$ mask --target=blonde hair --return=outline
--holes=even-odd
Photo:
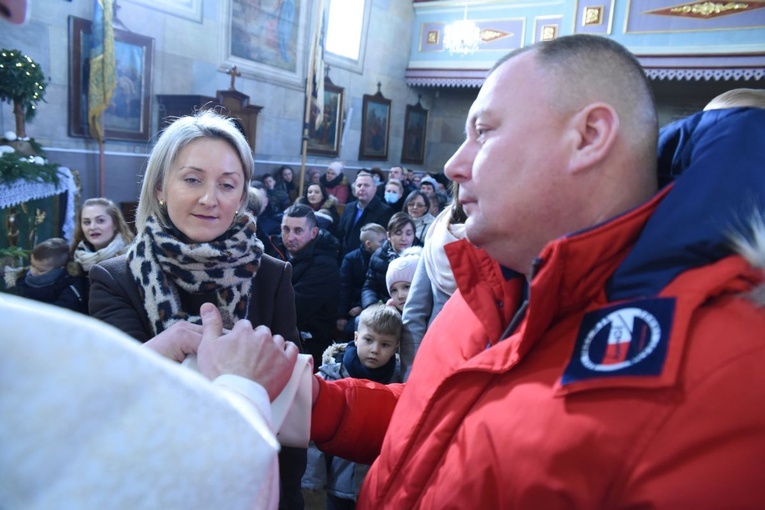
[[[169,227],[169,219],[157,200],[156,191],[165,188],[169,168],[181,150],[194,141],[203,138],[217,139],[227,142],[237,153],[241,162],[244,174],[244,185],[242,191],[241,203],[244,204],[248,196],[248,184],[253,178],[253,155],[247,141],[233,120],[210,110],[205,110],[190,116],[180,117],[162,132],[149,158],[136,213],[136,227],[139,232],[143,230],[149,217],[154,216],[164,228]]]
[[[741,88],[737,88],[725,92],[715,97],[705,106],[704,111],[710,110],[740,107],[748,107],[765,108],[765,90],[761,89]]]
[[[130,244],[134,238],[134,234],[128,225],[120,209],[112,200],[102,197],[86,199],[78,211],[75,226],[75,230],[71,250],[69,252],[73,254],[80,242],[84,241],[89,244],[86,239],[82,226],[82,212],[85,207],[96,206],[101,206],[105,208],[106,213],[110,216],[115,227],[115,236],[121,234],[126,245]]]
[[[400,313],[393,307],[382,304],[374,304],[364,309],[359,316],[359,326],[363,325],[368,328],[379,334],[391,336],[397,339],[400,338],[403,325]]]

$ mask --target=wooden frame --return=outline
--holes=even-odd
[[[388,160],[388,145],[390,126],[391,100],[385,98],[378,89],[377,94],[373,95],[364,94],[363,99],[361,137],[359,155],[359,159],[374,160]]]
[[[218,0],[221,26],[219,47],[221,51],[219,70],[227,70],[235,64],[243,76],[300,90],[304,88],[307,50],[306,46],[310,40],[310,32],[306,27],[311,25],[312,2],[308,0],[294,0],[287,2],[280,0],[260,0],[256,2],[248,0]]]
[[[152,67],[154,42],[152,38],[117,29],[115,29],[115,57],[117,73],[117,88],[114,92],[110,106],[105,113],[105,137],[109,140],[146,141],[150,140],[150,119]],[[69,46],[70,50],[69,73],[69,136],[78,137],[90,137],[87,115],[87,92],[89,56],[89,42],[93,24],[90,20],[69,16]]]
[[[416,105],[407,105],[405,114],[404,133],[401,159],[401,163],[420,164],[424,163],[426,143],[428,115],[428,110],[423,108],[419,100]]]
[[[344,89],[333,84],[330,79],[326,77],[324,85],[323,119],[317,128],[316,119],[318,109],[313,107],[313,100],[309,124],[309,136],[307,146],[308,154],[335,156],[339,156],[341,138],[342,138],[343,104]]]
[[[166,0],[159,2],[155,0],[127,0],[128,2],[144,6],[145,7],[199,23],[202,23],[202,0]]]

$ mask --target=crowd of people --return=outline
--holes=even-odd
[[[149,158],[135,217],[135,231],[129,227],[118,206],[108,198],[91,198],[80,204],[72,245],[58,237],[41,242],[31,251],[29,268],[11,283],[11,293],[85,314],[114,327],[168,357],[181,362],[203,338],[202,304],[212,303],[220,315],[224,332],[243,320],[266,328],[313,358],[313,365],[321,374],[328,360],[346,352],[338,367],[352,362],[351,377],[369,376],[386,383],[403,381],[398,351],[406,299],[426,232],[421,218],[429,215],[423,207],[407,209],[407,196],[428,200],[412,182],[414,174],[401,167],[390,168],[388,181],[380,184],[381,169],[360,169],[350,183],[342,161],[331,162],[323,175],[315,171],[304,183],[302,195],[293,169],[285,164],[256,179],[249,146],[228,119],[216,113],[206,112],[179,119],[163,131]],[[283,508],[302,508],[301,482],[307,463],[307,449],[283,447],[279,454],[280,501]],[[384,308],[366,321],[364,311],[379,305]],[[380,327],[388,343],[373,341]],[[358,491],[335,496],[354,501]],[[386,317],[384,327],[377,324],[379,317]],[[378,375],[380,366],[386,366],[384,377]],[[351,482],[360,487],[363,476]],[[305,488],[318,488],[306,480]]]
[[[132,233],[115,204],[106,198],[88,199],[80,208],[73,245],[56,237],[32,249],[29,269],[14,283],[17,294],[91,315],[177,362],[199,351],[201,372],[214,378],[226,372],[226,355],[205,356],[202,347],[219,337],[268,350],[276,362],[252,372],[232,371],[260,384],[273,402],[284,386],[298,350],[311,355],[317,375],[313,378],[310,447],[282,446],[267,501],[282,508],[303,508],[302,489],[326,492],[327,508],[682,508],[756,508],[765,498],[761,460],[765,452],[765,392],[762,296],[763,181],[759,173],[764,145],[741,142],[765,137],[765,102],[758,92],[717,97],[708,110],[660,130],[650,90],[640,64],[622,46],[606,38],[578,34],[514,51],[494,66],[469,112],[464,143],[447,163],[444,174],[426,175],[402,167],[358,169],[353,176],[340,160],[307,174],[304,183],[287,164],[257,178],[249,145],[230,120],[210,111],[178,119],[161,134],[149,158]]]

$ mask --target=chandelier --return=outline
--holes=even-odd
[[[465,3],[463,20],[458,20],[450,24],[445,27],[443,44],[445,48],[449,50],[450,54],[455,54],[466,55],[476,51],[481,40],[481,32],[478,26],[474,22],[467,20],[467,5]]]

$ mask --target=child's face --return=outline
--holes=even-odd
[[[399,281],[392,284],[390,290],[391,298],[395,307],[401,312],[403,312],[404,305],[406,301],[409,291],[411,284],[408,282],[403,281]]]
[[[365,242],[365,247],[368,252],[373,253],[382,245],[386,238],[385,234],[381,234],[376,238],[371,239]]]
[[[33,254],[30,258],[30,273],[34,276],[39,276],[44,274],[56,268],[52,264],[52,259],[37,259]]]
[[[399,339],[391,335],[386,335],[378,333],[364,324],[359,324],[359,328],[354,337],[358,355],[361,362],[365,367],[372,369],[381,367],[388,363],[395,353],[397,349]]]

